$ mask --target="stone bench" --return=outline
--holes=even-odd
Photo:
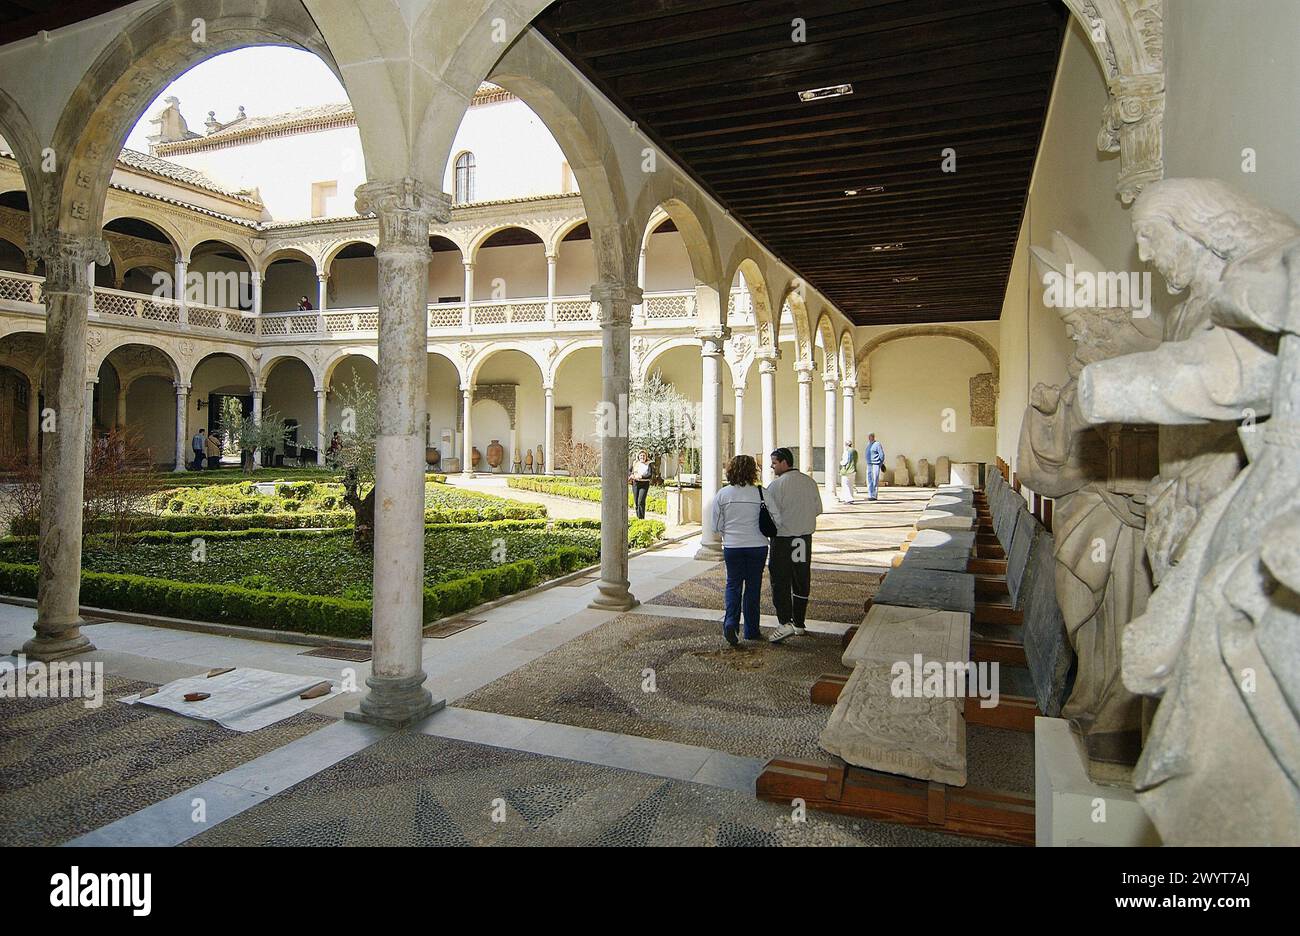
[[[927,664],[934,664],[964,680],[969,640],[969,615],[923,609],[890,608],[875,603],[847,651],[857,662],[818,741],[823,749],[855,766],[958,786],[966,785],[966,736],[963,697],[946,691],[937,697],[916,691]],[[895,665],[904,663],[908,669],[900,675]],[[922,673],[914,673],[919,654]],[[902,679],[903,692],[896,691]]]
[[[901,561],[897,567],[905,569],[927,569],[939,571],[966,572],[969,561],[973,554],[977,534],[971,531],[935,529],[925,529],[919,531],[910,542],[907,549],[901,553]]]

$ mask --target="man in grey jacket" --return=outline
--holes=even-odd
[[[793,467],[793,455],[789,448],[779,448],[771,453],[771,464],[775,476],[765,491],[778,522],[778,534],[771,542],[769,567],[774,605],[777,613],[778,627],[768,641],[778,643],[792,636],[807,634],[804,626],[811,582],[811,539],[816,526],[816,519],[822,512],[821,491],[816,481]]]

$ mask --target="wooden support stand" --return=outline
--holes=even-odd
[[[815,761],[779,758],[769,761],[756,782],[756,795],[761,799],[786,805],[799,798],[809,807],[861,818],[899,823],[960,835],[1022,845],[1033,845],[1035,834],[1033,797],[1005,791],[950,787],[944,784],[898,776],[848,765],[841,761]]]
[[[1035,700],[1024,696],[1000,695],[997,706],[989,708],[981,707],[979,698],[966,698],[964,705],[964,717],[968,724],[1032,733],[1034,729],[1034,717],[1039,714]],[[848,674],[821,674],[810,689],[810,701],[815,705],[834,706],[849,678]]]

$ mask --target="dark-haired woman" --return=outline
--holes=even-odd
[[[768,540],[759,527],[759,515],[763,505],[763,498],[757,485],[758,471],[754,457],[747,455],[737,455],[728,462],[726,473],[727,485],[717,494],[712,506],[713,529],[722,539],[724,560],[727,572],[723,634],[728,643],[734,646],[738,643],[737,631],[743,615],[745,640],[761,640],[759,627],[761,583],[768,550]],[[768,510],[774,522],[780,521],[769,503]]]

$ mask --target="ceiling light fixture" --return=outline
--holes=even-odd
[[[805,90],[798,92],[799,99],[804,102],[808,102],[853,94],[853,88],[851,84],[846,83],[827,87]]]
[[[912,275],[910,276],[897,276],[893,278],[893,282],[898,284],[919,282],[919,276]]]
[[[883,244],[871,245],[869,249],[874,252],[885,251],[889,251],[903,249],[904,245],[901,243],[887,243]]]

